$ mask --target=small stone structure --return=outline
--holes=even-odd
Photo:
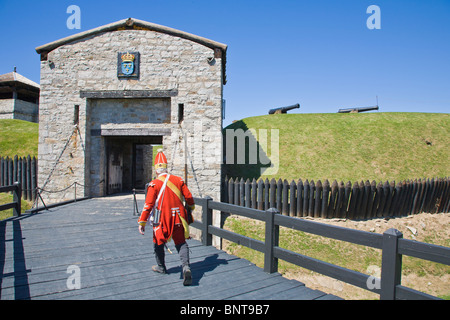
[[[39,96],[40,86],[31,80],[21,75],[15,71],[6,74],[0,75],[0,119],[17,119],[32,122],[38,122],[39,104]]]
[[[136,19],[129,18],[65,38],[36,48],[41,57],[39,152],[38,186],[43,189],[42,196],[45,202],[57,202],[74,198],[73,183],[77,182],[76,197],[90,196],[95,197],[142,188],[144,183],[151,180],[151,150],[154,145],[161,145],[168,159],[170,172],[186,179],[194,196],[209,196],[220,201],[222,150],[222,122],[223,86],[226,82],[225,70],[227,45],[181,31]]]

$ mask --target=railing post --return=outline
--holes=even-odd
[[[136,189],[133,188],[132,190],[133,192],[134,203],[133,216],[140,215],[140,213],[138,207],[136,196]],[[76,181],[75,183],[75,188],[76,186]]]
[[[212,236],[213,235],[208,232],[208,227],[213,224],[212,223],[212,209],[209,209],[209,201],[210,201],[214,200],[209,196],[205,196],[204,201],[205,199],[205,201],[202,207],[202,241],[203,245],[207,246],[211,246],[212,244]]]
[[[13,184],[15,187],[13,191],[13,202],[15,203],[15,207],[13,209],[13,216],[17,217],[21,215],[21,186],[19,182],[14,182],[14,184]]]
[[[275,258],[273,251],[274,247],[279,245],[279,226],[274,224],[275,214],[279,214],[278,210],[274,208],[270,208],[266,210],[265,233],[265,241],[264,264],[264,271],[268,273],[273,273],[278,271],[278,258]]]
[[[402,260],[402,255],[398,253],[398,240],[403,238],[403,234],[398,230],[391,228],[383,233],[382,254],[381,279],[381,285],[380,300],[395,300],[396,295],[395,291],[398,284],[399,286],[401,282]]]

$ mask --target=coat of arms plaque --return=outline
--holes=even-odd
[[[118,78],[127,79],[139,79],[139,61],[140,56],[139,52],[118,52],[117,74]]]

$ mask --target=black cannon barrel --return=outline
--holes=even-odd
[[[290,106],[282,107],[271,109],[269,110],[269,114],[282,113],[287,113],[287,111],[298,108],[300,108],[300,104],[295,104]]]
[[[353,112],[357,113],[362,112],[376,110],[380,109],[379,108],[378,106],[372,106],[370,107],[359,107],[355,108],[339,109],[338,113],[349,113]]]

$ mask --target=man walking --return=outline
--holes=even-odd
[[[178,252],[182,264],[183,278],[184,286],[192,284],[192,276],[189,263],[189,249],[185,239],[189,238],[188,222],[187,213],[183,205],[183,197],[191,210],[195,208],[193,197],[187,186],[181,178],[177,176],[171,175],[167,172],[167,158],[160,149],[155,159],[155,169],[158,177],[150,183],[148,188],[144,207],[141,215],[138,221],[139,225],[139,232],[144,235],[146,223],[150,220],[153,225],[153,235],[154,249],[157,265],[152,267],[152,270],[159,273],[166,274],[167,270],[165,264],[165,254],[164,247],[166,243],[172,239]]]

